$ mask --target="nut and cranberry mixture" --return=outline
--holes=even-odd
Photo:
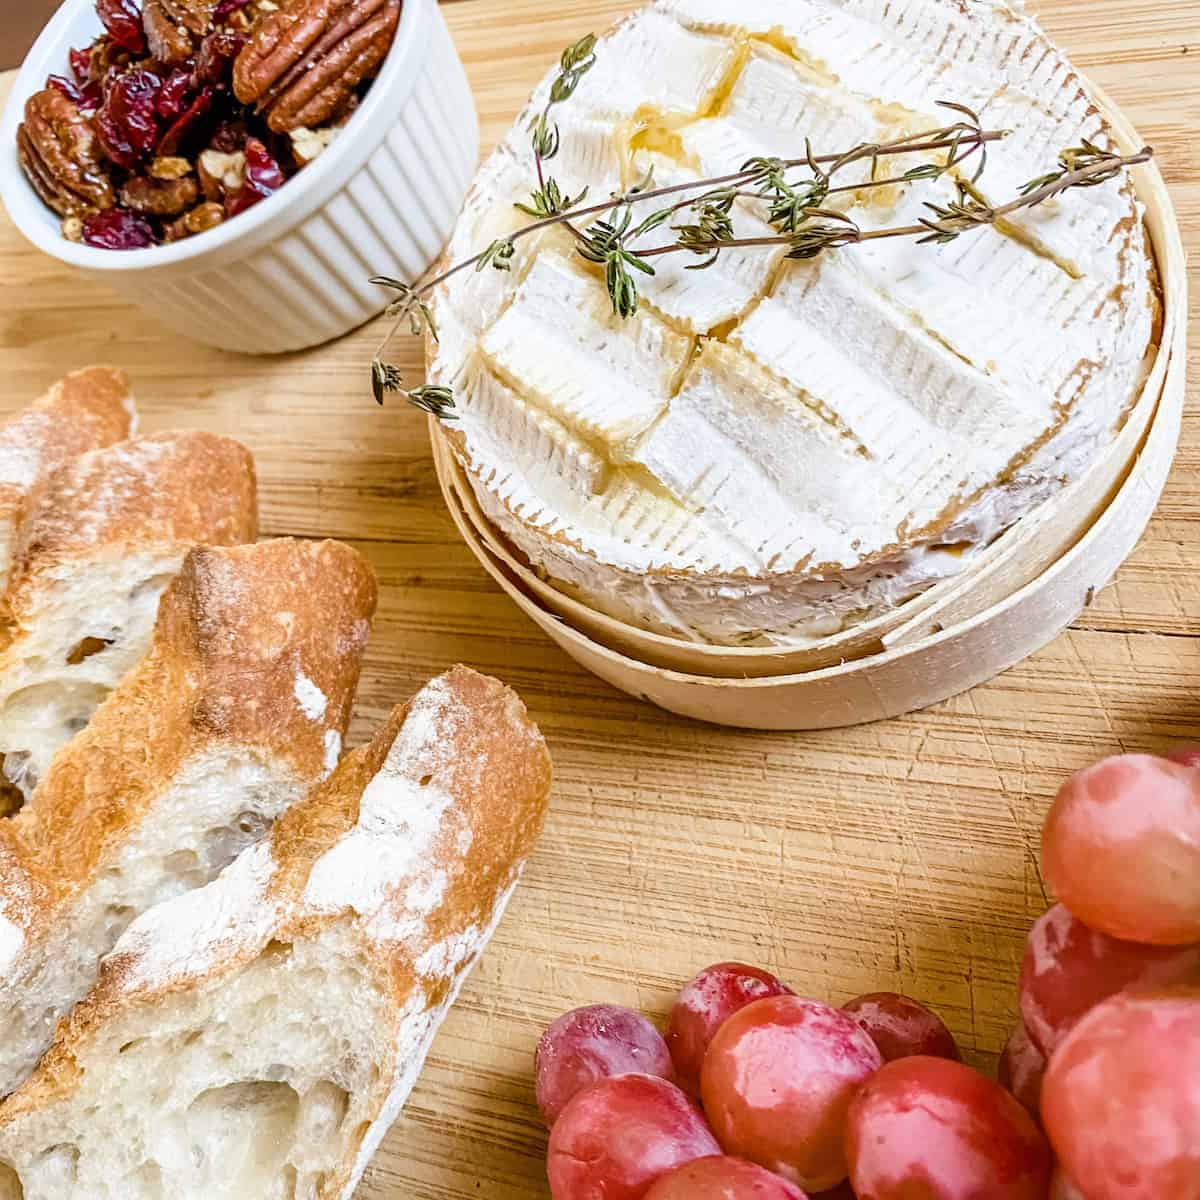
[[[176,241],[212,229],[273,193],[326,148],[349,117],[390,51],[403,0],[143,0],[96,0],[104,32],[91,46],[70,51],[70,75],[51,75],[44,89],[29,98],[17,136],[20,165],[42,200],[63,218],[64,237],[105,249],[134,249]]]

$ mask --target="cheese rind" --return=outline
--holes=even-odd
[[[455,447],[486,514],[539,571],[597,609],[662,634],[723,644],[802,645],[888,611],[969,564],[997,535],[1082,473],[1114,436],[1137,396],[1152,349],[1152,271],[1132,182],[1125,178],[1067,195],[941,246],[887,238],[828,252],[815,262],[786,262],[781,246],[728,250],[703,271],[691,254],[653,257],[654,277],[637,276],[641,311],[627,321],[614,317],[601,272],[582,260],[562,227],[517,242],[512,271],[459,275],[434,296],[443,339],[432,355],[431,378],[459,389]],[[958,119],[936,103],[947,94],[980,110],[985,126],[1015,131],[991,148],[980,192],[1000,204],[1084,138],[1109,146],[1112,138],[1073,70],[1032,21],[996,0],[659,0],[604,37],[574,97],[553,109],[564,148],[546,166],[567,190],[597,199],[652,176],[656,188],[734,172],[751,156],[802,157],[807,138],[818,154],[934,128]],[[546,106],[553,72],[480,174],[448,253],[457,262],[525,223],[511,206],[534,186],[528,120]],[[866,231],[915,223],[954,194],[950,178],[843,192],[830,200]],[[730,213],[738,238],[771,236],[765,203],[740,197]],[[668,223],[646,235],[637,248],[658,249],[678,236]],[[882,159],[878,169],[890,179],[925,157]],[[866,183],[871,169],[865,161],[839,174],[837,182]],[[654,211],[653,199],[632,205],[635,222]]]

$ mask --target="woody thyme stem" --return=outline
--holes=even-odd
[[[1152,148],[1146,147],[1136,154],[1102,162],[1068,173],[1055,183],[1048,183],[999,207],[980,209],[980,218],[971,220],[971,224],[990,224],[1020,210],[1033,207],[1052,197],[1097,177],[1109,175],[1115,166],[1129,167],[1149,162],[1153,156]],[[678,243],[656,248],[629,251],[637,258],[648,259],[685,251],[693,252],[711,249],[725,249],[793,244],[794,238],[786,236],[758,237],[692,242],[686,245]],[[950,223],[955,217],[943,221],[863,231],[847,224],[843,235],[846,241],[856,243],[883,239],[922,236],[937,231],[954,232]],[[831,194],[838,191],[854,191],[866,186],[881,186],[895,184],[896,180],[880,180],[861,185],[853,185],[829,190]]]
[[[948,243],[969,230],[994,224],[1015,211],[1032,207],[1073,188],[1093,187],[1152,157],[1152,149],[1124,156],[1088,141],[1060,152],[1056,170],[1028,182],[1017,197],[999,207],[990,205],[976,186],[986,167],[988,146],[1008,136],[1005,130],[985,130],[978,114],[964,104],[944,99],[937,104],[960,115],[956,123],[881,143],[864,143],[840,154],[815,155],[809,144],[800,159],[755,158],[733,173],[654,188],[652,178],[600,202],[584,205],[587,188],[571,199],[545,168],[561,147],[561,130],[550,118],[555,107],[568,101],[596,61],[597,39],[591,34],[565,49],[545,103],[530,125],[537,189],[515,207],[535,219],[446,271],[411,284],[382,276],[373,280],[399,293],[387,312],[438,338],[430,296],[440,286],[468,269],[510,271],[516,243],[554,225],[564,225],[582,258],[602,268],[615,315],[627,319],[639,310],[636,276],[656,273],[647,260],[685,251],[702,259],[687,269],[700,270],[713,266],[724,250],[742,247],[787,246],[789,259],[811,259],[831,249],[883,238],[916,237],[921,243]],[[937,179],[950,175],[956,198],[925,202],[931,215],[912,225],[864,231],[847,213],[824,206],[830,196]],[[399,370],[379,357],[372,364],[374,392],[380,404],[386,392],[402,392],[410,402],[442,419],[454,418],[453,390],[433,384],[406,391]],[[738,238],[734,234],[734,205],[740,198],[766,204],[773,236]],[[876,176],[880,158],[945,150],[945,158],[922,162],[891,178]],[[834,186],[833,176],[859,161],[871,164],[868,179]],[[668,224],[675,236],[669,244],[640,250],[635,244],[649,233]],[[634,207],[667,196],[678,199],[635,224]],[[977,155],[975,174],[967,179],[961,167]],[[788,171],[807,167],[808,178],[788,179]],[[694,212],[680,224],[671,223],[688,209]],[[583,218],[596,218],[581,229]]]
[[[515,242],[555,225],[601,214],[627,204],[637,204],[667,196],[710,191],[723,185],[747,181],[755,177],[758,169],[748,169],[720,176],[666,186],[645,191],[621,194],[604,201],[540,219],[513,232],[506,240]],[[871,153],[855,154],[854,159],[846,155],[826,154],[813,157],[812,161],[819,164],[842,162],[843,166],[866,157],[879,157],[952,148],[957,145],[985,144],[998,141],[1007,136],[1007,131],[996,130],[958,137],[950,136],[932,140],[914,141],[910,138],[867,148]],[[487,255],[486,250],[459,263],[415,290],[414,295],[425,296],[455,276],[478,265]],[[782,160],[781,165],[785,170],[808,165],[809,159]],[[830,189],[831,193],[875,185],[869,184]],[[880,180],[876,185],[895,184],[897,180]],[[677,206],[687,208],[689,202]]]

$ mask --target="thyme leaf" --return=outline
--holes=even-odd
[[[537,184],[528,201],[514,206],[534,221],[430,279],[411,284],[381,276],[371,281],[398,292],[387,313],[438,339],[429,299],[437,288],[465,270],[511,270],[516,241],[561,223],[574,236],[579,256],[602,268],[615,315],[629,319],[640,309],[636,277],[656,273],[648,259],[683,252],[703,259],[686,269],[710,268],[725,249],[784,246],[789,259],[811,259],[833,249],[882,238],[914,238],[918,244],[948,244],[970,230],[993,225],[1016,211],[1036,206],[1071,189],[1096,187],[1154,156],[1151,147],[1126,156],[1088,142],[1060,151],[1056,169],[1027,182],[1013,200],[997,205],[988,202],[977,186],[986,168],[989,146],[1007,136],[1007,130],[986,130],[977,111],[951,99],[937,103],[959,119],[943,127],[879,143],[864,143],[839,153],[816,154],[808,140],[799,158],[756,157],[727,175],[657,187],[651,171],[636,184],[606,200],[584,205],[588,189],[571,198],[544,167],[561,152],[562,130],[550,120],[553,107],[570,99],[596,62],[597,38],[589,34],[564,50],[544,108],[529,124]],[[940,180],[950,174],[955,182],[953,199],[926,202],[927,214],[912,225],[865,230],[843,212],[827,206],[834,195]],[[372,389],[380,404],[387,393],[402,393],[410,403],[443,420],[455,419],[453,391],[448,387],[426,386],[406,391],[398,369],[377,357],[372,364]],[[771,235],[739,238],[733,220],[738,198],[764,205]],[[881,174],[881,163],[896,156],[936,155],[904,168],[892,177]],[[666,245],[647,248],[637,246],[645,236],[669,224],[676,237]],[[668,197],[672,200],[635,224],[634,205]],[[837,176],[853,164],[867,164],[866,177],[838,183]],[[974,157],[976,161],[969,177],[963,167]]]
[[[456,420],[454,396],[451,388],[432,385],[426,385],[410,390],[405,388],[401,373],[396,366],[377,358],[372,363],[372,377],[373,393],[377,403],[382,406],[388,393],[402,394],[410,404],[443,420]]]

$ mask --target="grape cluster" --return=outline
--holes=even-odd
[[[1032,927],[1020,979],[1021,1020],[1000,1061],[998,1084],[962,1063],[953,1035],[936,1015],[916,1001],[890,992],[862,996],[839,1008],[801,996],[764,970],[738,963],[711,965],[683,988],[674,1005],[665,1038],[644,1015],[609,1004],[577,1009],[551,1024],[540,1041],[535,1060],[537,1103],[550,1132],[547,1171],[556,1200],[1200,1200],[1200,748],[1165,757],[1121,756],[1079,773],[1061,789],[1045,825],[1042,855],[1045,875],[1061,900]]]

